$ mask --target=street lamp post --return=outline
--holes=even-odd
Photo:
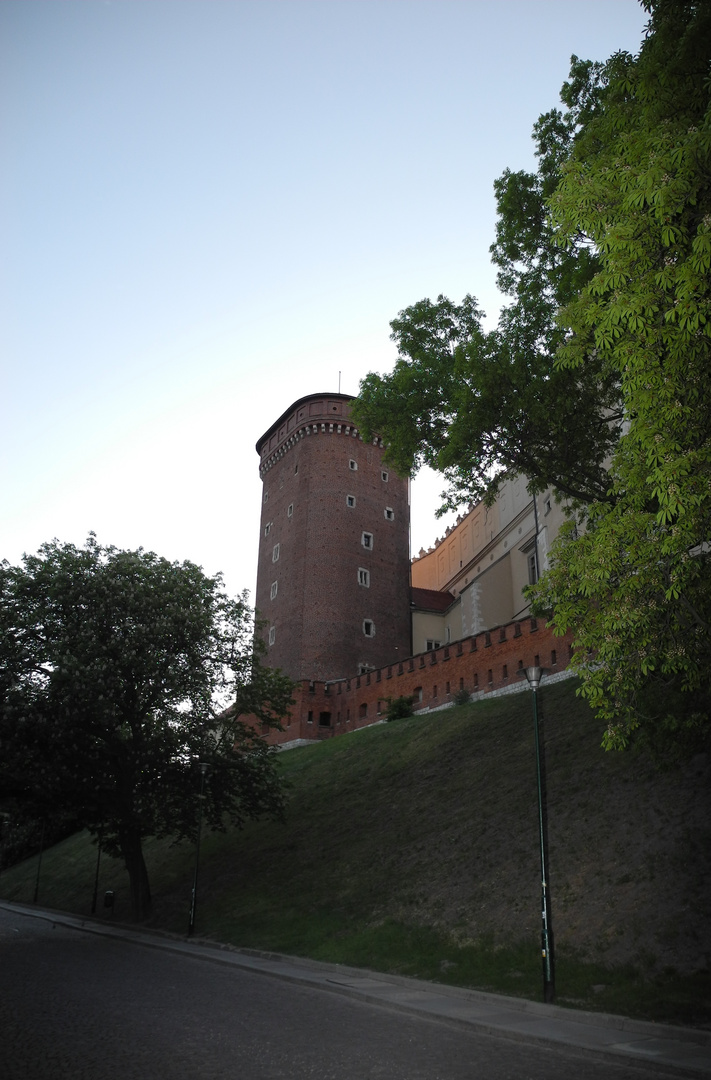
[[[533,694],[534,732],[536,758],[541,878],[541,898],[542,920],[541,940],[543,979],[543,1001],[551,1004],[555,998],[555,969],[552,924],[552,910],[548,884],[547,855],[548,844],[547,827],[547,809],[542,780],[542,756],[538,717],[537,694],[541,679],[546,669],[536,666],[519,670],[518,674],[526,678]]]
[[[40,846],[39,850],[33,900],[35,904],[38,902],[41,868],[44,845],[45,829],[46,821],[43,817],[41,828]]]
[[[95,873],[94,887],[92,899],[91,912],[92,915],[96,913],[98,893],[98,888],[103,832],[103,823],[99,831],[97,842],[97,857]]]
[[[188,937],[193,935],[195,924],[199,863],[204,791],[205,778],[208,768],[207,763],[200,762],[201,776],[199,803],[198,825],[196,849],[196,856],[194,877],[191,900],[188,929],[187,933]]]

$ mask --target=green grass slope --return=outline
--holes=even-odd
[[[289,953],[540,999],[540,884],[535,763],[531,695],[524,693],[371,728],[282,754],[279,764],[290,787],[287,821],[254,823],[242,832],[203,836],[197,918],[198,935],[229,943]],[[559,1003],[673,1022],[711,1024],[711,904],[709,900],[711,780],[708,755],[700,755],[679,769],[661,772],[642,756],[602,752],[599,723],[568,682],[542,688],[539,698],[546,753],[549,831],[549,861]],[[80,835],[44,853],[39,901],[46,906],[89,913],[97,850]],[[180,933],[186,931],[195,849],[152,841],[145,846],[155,903],[154,926]],[[24,902],[32,899],[37,861],[31,860],[0,875],[0,896]],[[128,918],[128,885],[121,865],[103,857],[99,890],[116,889],[116,920]]]

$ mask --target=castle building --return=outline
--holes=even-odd
[[[282,731],[264,730],[268,742],[286,745],[334,735],[378,721],[386,711],[389,698],[410,696],[416,710],[442,707],[465,689],[471,696],[520,688],[519,670],[534,663],[563,674],[570,656],[571,638],[556,638],[548,627],[532,618],[523,591],[547,567],[547,552],[565,515],[550,490],[532,499],[523,476],[506,477],[493,506],[474,505],[428,550],[409,562],[409,483],[386,464],[382,440],[365,441],[350,418],[350,394],[311,394],[296,401],[273,423],[256,444],[263,483],[256,602],[269,667],[280,668],[297,683],[294,705]]]
[[[526,477],[513,475],[504,479],[494,504],[488,507],[482,502],[470,507],[429,551],[422,550],[412,561],[411,579],[413,587],[413,649],[415,653],[470,636],[525,617],[530,611],[524,592],[525,586],[534,583],[548,567],[548,552],[565,518],[565,511],[550,489],[534,498],[527,492]]]
[[[350,394],[317,394],[300,398],[256,442],[263,484],[256,603],[263,625],[268,665],[280,668],[293,679],[328,680],[360,674],[411,655],[409,576],[409,483],[384,464],[382,440],[365,442],[349,418]]]

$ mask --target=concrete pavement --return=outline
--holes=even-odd
[[[711,1032],[670,1026],[596,1013],[577,1011],[534,1002],[298,958],[231,947],[198,939],[190,940],[48,910],[0,901],[1,908],[68,927],[184,955],[201,957],[223,965],[231,965],[274,978],[324,990],[369,1003],[515,1041],[572,1050],[589,1057],[634,1065],[654,1072],[691,1077],[711,1076]]]

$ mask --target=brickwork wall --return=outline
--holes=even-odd
[[[409,517],[408,484],[384,465],[382,444],[364,442],[348,419],[348,397],[335,395],[300,399],[258,443],[263,479],[263,492],[256,600],[257,613],[265,620],[263,636],[269,642],[266,661],[296,679],[326,680],[356,675],[362,664],[376,668],[408,656],[411,650],[409,592]]]
[[[543,624],[528,618],[473,636],[431,652],[421,653],[404,661],[384,666],[363,676],[333,682],[303,680],[297,689],[291,715],[281,732],[272,731],[265,734],[268,743],[277,745],[301,739],[314,740],[331,737],[369,725],[385,716],[388,697],[415,696],[415,711],[447,704],[461,687],[472,693],[498,690],[519,682],[518,669],[536,664],[555,672],[563,671],[570,661],[571,636],[557,637]]]

